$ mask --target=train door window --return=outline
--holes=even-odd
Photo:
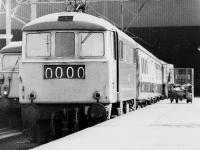
[[[142,59],[141,57],[140,59],[140,63],[141,69],[141,73],[143,73],[143,67],[141,66],[143,66],[142,62],[143,64]]]
[[[124,59],[124,45],[122,41],[119,41],[119,59],[122,60]]]
[[[130,46],[129,51],[129,63],[132,64],[133,64],[134,52],[132,48]]]
[[[141,58],[141,64],[142,74],[148,74],[148,71],[147,60],[143,58]]]
[[[143,66],[144,74],[146,74],[146,61],[147,60],[143,59]]]
[[[27,33],[26,46],[27,50],[27,54],[25,55],[30,56],[50,56],[50,33],[29,33],[28,35]]]
[[[75,34],[72,32],[57,32],[55,35],[55,56],[58,57],[71,57],[75,56]]]
[[[145,73],[148,74],[148,60],[145,60]]]
[[[146,59],[145,62],[145,73],[148,74],[148,63]]]
[[[119,47],[118,40],[118,36],[116,32],[112,32],[113,34],[113,38],[114,52],[114,58],[116,61],[117,58],[117,54],[118,56],[117,51],[119,50],[118,45]]]
[[[104,54],[104,40],[103,33],[99,33],[89,32],[87,33],[80,33],[81,43],[80,56],[103,56]]]
[[[126,45],[125,55],[126,59],[126,63],[131,64],[133,64],[133,50],[130,46]]]
[[[116,56],[115,52],[115,48],[113,47],[115,47],[114,36],[114,32],[110,32],[110,36],[111,34],[110,39],[110,45],[111,53],[113,57],[114,60],[116,58],[115,54]]]
[[[9,55],[7,54],[6,56],[6,53],[3,57],[2,61],[2,65],[3,69],[8,70],[18,70],[19,66],[19,60],[21,56],[17,55]]]
[[[124,62],[128,63],[128,48],[127,44],[124,44],[123,50],[125,51],[123,51],[124,55]]]
[[[143,60],[145,59],[141,58],[141,66],[142,74],[144,74],[144,61]]]

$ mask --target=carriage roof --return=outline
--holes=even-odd
[[[165,64],[165,62],[160,60],[159,58],[154,55],[142,46],[139,44],[137,45],[139,46],[137,46],[139,50],[145,53],[150,57],[155,60],[155,61],[161,65]]]
[[[22,41],[15,41],[14,43],[14,41],[10,43],[4,47],[0,50],[0,53],[21,53],[22,51]]]

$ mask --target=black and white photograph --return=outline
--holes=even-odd
[[[200,23],[200,0],[0,0],[0,150],[200,150]]]

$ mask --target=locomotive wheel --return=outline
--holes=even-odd
[[[23,126],[28,128],[28,134],[32,137],[30,137],[33,142],[38,142],[38,130],[39,126],[37,122],[37,119],[38,121],[40,115],[39,108],[37,105],[33,104],[29,105],[28,105],[22,108],[22,114]]]
[[[82,120],[79,120],[79,109],[77,108],[73,109],[66,109],[60,110],[56,112],[52,113],[50,121],[50,126],[51,138],[53,139],[57,139],[67,135],[73,133],[77,132],[79,129],[79,125],[79,121],[83,121],[85,119],[84,116],[82,116]],[[80,128],[84,128],[85,125],[82,125]]]
[[[192,104],[192,100],[186,99],[187,104],[188,103],[191,102]]]
[[[10,125],[11,123],[10,127],[18,129],[20,129],[22,126],[21,116],[21,112],[20,108],[12,108],[9,112],[8,117],[10,118],[8,118],[10,121]]]
[[[70,133],[68,133],[69,131],[68,125],[69,121],[69,113],[66,113],[66,115],[61,111],[57,111],[59,112],[54,112],[52,117],[51,120],[51,125],[50,123],[51,129],[51,137],[52,139],[56,139],[61,138],[64,134],[66,135]]]
[[[48,141],[50,137],[49,131],[50,131],[49,125],[49,121],[47,120],[38,120],[37,123],[36,122],[32,129],[32,141],[36,143],[44,143]]]
[[[29,105],[24,108],[23,108],[22,112],[23,110],[22,114],[23,112],[23,121],[27,121],[30,125],[31,124],[39,119],[40,115],[39,107],[37,105],[33,104],[32,104],[30,105]]]
[[[0,110],[2,110],[6,111],[11,107],[11,103],[10,99],[6,98],[7,97],[2,97],[0,100]]]
[[[97,103],[96,104],[92,104],[89,109],[88,111],[90,126],[100,123],[107,120],[107,114],[106,109],[103,104]]]
[[[9,126],[10,126],[10,118],[9,116],[11,108],[11,103],[9,99],[5,97],[1,97],[0,100],[0,127]]]

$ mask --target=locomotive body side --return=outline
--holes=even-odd
[[[119,61],[119,101],[122,101],[133,100],[133,109],[136,109],[136,91],[137,93],[136,84],[136,68],[135,49],[137,45],[135,41],[128,39],[119,36],[119,43],[118,47],[119,47],[118,51],[119,55],[118,57]]]

